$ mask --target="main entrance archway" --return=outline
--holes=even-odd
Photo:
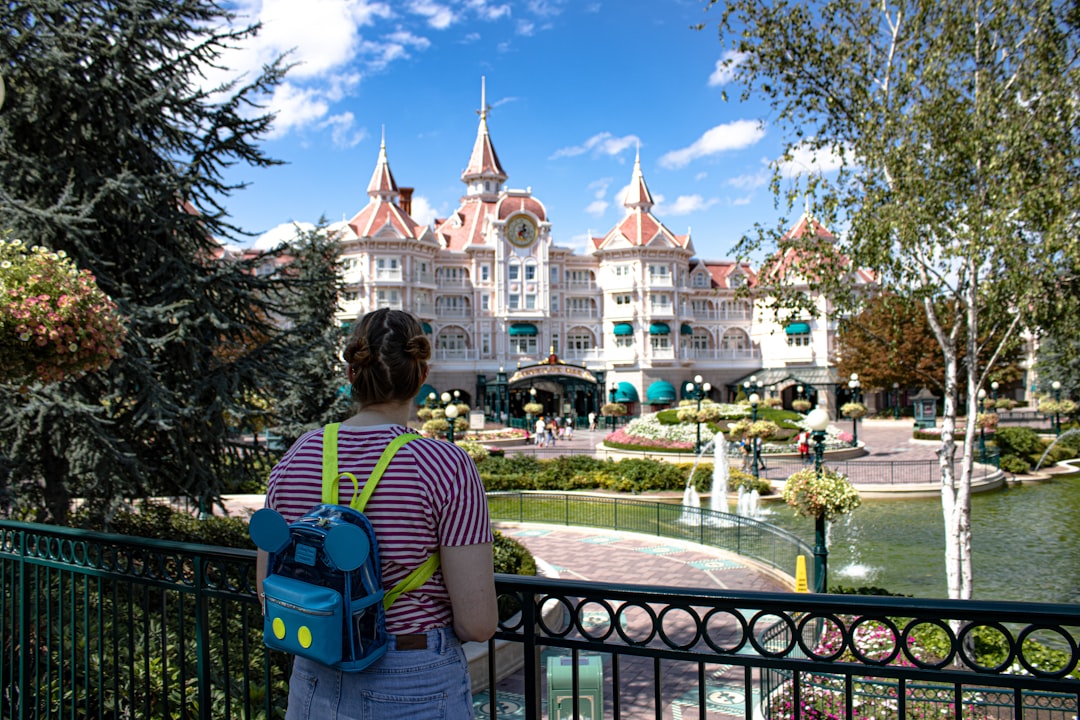
[[[543,415],[567,417],[583,425],[589,413],[599,414],[603,403],[604,371],[593,371],[582,366],[565,363],[553,353],[546,359],[536,364],[520,367],[507,377],[506,373],[500,373],[495,382],[487,382],[486,387],[488,406],[494,409],[494,418],[513,424],[523,421],[525,417],[524,406],[531,401],[543,405]]]

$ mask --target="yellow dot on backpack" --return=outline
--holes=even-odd
[[[274,618],[273,620],[272,627],[274,635],[278,640],[284,639],[286,632],[285,622],[280,618]]]
[[[305,648],[310,648],[312,641],[312,637],[310,629],[306,626],[300,626],[298,633],[298,641],[301,647]]]

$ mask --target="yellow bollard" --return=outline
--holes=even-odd
[[[795,579],[795,592],[805,593],[808,592],[808,587],[806,563],[806,557],[800,554],[797,558]]]

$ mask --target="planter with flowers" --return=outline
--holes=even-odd
[[[845,417],[856,419],[864,417],[867,412],[866,406],[860,402],[849,402],[841,406],[841,414]]]
[[[543,413],[544,407],[541,403],[529,402],[524,405],[523,408],[524,412],[528,415],[537,416]]]
[[[55,253],[41,247],[28,247],[19,240],[0,239],[0,383],[56,382],[108,367],[118,356],[126,333],[115,303],[97,286],[94,276],[87,270],[79,270],[63,252]]]
[[[805,413],[811,409],[812,405],[810,401],[803,399],[799,399],[792,401],[792,409],[796,411],[796,412]]]
[[[827,564],[826,523],[857,508],[861,503],[861,497],[845,475],[823,467],[805,468],[789,476],[782,491],[782,498],[798,515],[815,519],[815,592],[827,592]]]

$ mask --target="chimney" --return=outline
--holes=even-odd
[[[411,215],[412,197],[414,190],[412,187],[399,187],[399,206],[404,213]]]

